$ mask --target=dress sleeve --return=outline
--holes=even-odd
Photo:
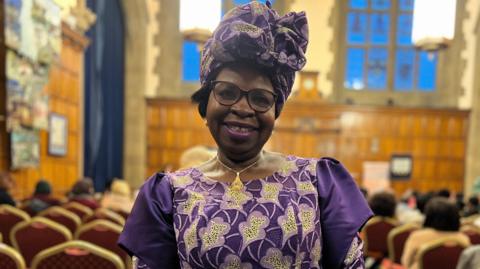
[[[120,247],[129,253],[130,256],[135,256],[150,268],[180,268],[174,229],[173,222],[173,191],[170,183],[167,177],[162,174],[155,174],[142,186],[118,242]]]
[[[318,161],[316,169],[316,174],[318,182],[317,186],[319,197],[321,223],[323,240],[322,245],[322,264],[324,268],[342,268],[345,259],[353,241],[356,237],[358,232],[373,214],[368,205],[363,195],[353,179],[344,167],[336,160],[329,158],[323,158]]]

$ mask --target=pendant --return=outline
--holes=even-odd
[[[230,188],[233,191],[240,191],[242,190],[244,186],[241,180],[240,179],[239,173],[237,173],[235,180],[231,183]]]

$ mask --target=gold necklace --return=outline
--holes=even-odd
[[[261,158],[259,157],[256,161],[244,168],[239,171],[237,171],[231,168],[226,165],[219,159],[218,155],[216,155],[216,158],[219,163],[224,167],[229,170],[237,174],[233,182],[231,183],[230,188],[233,191],[239,191],[243,189],[244,185],[241,180],[240,178],[240,174],[253,166],[258,163],[258,162]]]

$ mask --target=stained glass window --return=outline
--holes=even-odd
[[[183,81],[188,82],[192,82],[199,81],[200,71],[200,53],[198,44],[196,42],[185,40],[183,43],[183,56],[182,77]]]
[[[413,46],[411,37],[414,0],[343,0],[349,3],[346,18],[346,43],[345,64],[343,84],[346,89],[354,90],[397,91],[410,92],[419,91],[428,92],[435,91],[436,83],[437,62],[438,58],[436,54],[418,51]]]

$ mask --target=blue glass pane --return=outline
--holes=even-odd
[[[367,0],[350,0],[350,8],[355,9],[366,9],[368,5],[368,4]]]
[[[387,49],[383,48],[373,48],[369,50],[368,59],[367,87],[367,88],[372,89],[377,89],[381,90],[386,88],[387,76]]]
[[[363,79],[364,75],[365,50],[358,48],[348,48],[347,51],[346,65],[345,74],[344,87],[348,89],[352,89],[359,90],[364,88],[364,83]]]
[[[184,41],[183,44],[183,71],[182,69],[183,80],[193,82],[199,80],[200,72],[200,54],[197,43],[190,41]]]
[[[388,43],[389,31],[389,15],[385,13],[372,13],[370,16],[369,31],[370,29],[370,42],[374,44],[386,45]]]
[[[400,45],[412,45],[411,34],[412,36],[412,24],[413,16],[410,14],[402,14],[398,16],[397,27],[397,44]]]
[[[436,86],[436,70],[438,57],[437,53],[419,52],[419,72],[418,83],[417,88],[422,91],[434,91]]]
[[[390,8],[390,0],[372,0],[371,3],[371,8],[375,10],[385,10]]]
[[[354,12],[350,12],[348,15],[348,20],[347,25],[348,23],[347,34],[347,42],[350,44],[356,44],[363,43],[366,41],[367,21],[367,15],[364,13]]]
[[[400,49],[402,50],[397,50],[396,55],[394,82],[394,87],[396,91],[409,91],[413,89],[414,73],[414,69],[415,53],[414,49]]]
[[[414,0],[400,0],[399,2],[399,6],[400,10],[405,11],[413,11],[414,5]]]
[[[233,1],[235,5],[241,5],[250,3],[253,0],[235,0]],[[256,0],[259,2],[265,4],[266,0]],[[271,3],[274,4],[275,0],[270,0]]]

